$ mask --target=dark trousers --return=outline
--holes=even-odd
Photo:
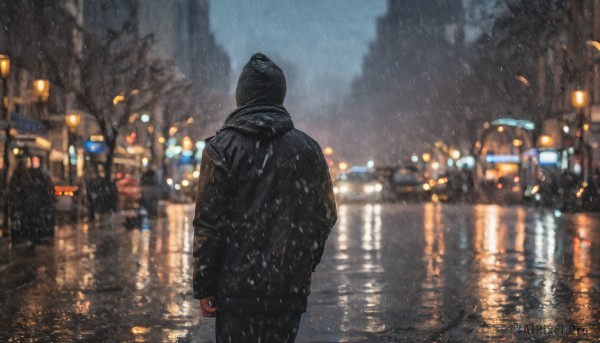
[[[288,312],[268,314],[258,313],[243,313],[218,311],[216,317],[215,330],[217,343],[239,343],[237,342],[250,343],[258,342],[265,343],[294,343],[297,334],[302,314],[299,312]]]

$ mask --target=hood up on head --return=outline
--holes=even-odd
[[[244,67],[239,78],[236,90],[236,102],[238,107],[245,106],[250,104],[267,103],[282,105],[284,101],[286,93],[286,80],[283,71],[272,61],[262,53],[255,53]]]
[[[271,138],[284,133],[294,128],[290,115],[283,106],[286,90],[286,81],[282,70],[273,62],[263,54],[255,53],[244,67],[239,79],[236,91],[236,100],[238,108],[226,118],[225,124],[221,130],[232,129],[263,138]]]

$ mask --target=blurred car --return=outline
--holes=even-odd
[[[430,184],[433,196],[434,201],[440,201],[445,202],[452,201],[456,201],[463,198],[464,189],[463,188],[463,183],[462,174],[459,172],[449,172],[440,176]]]
[[[523,201],[524,191],[520,184],[520,178],[517,176],[503,176],[495,180],[486,180],[480,184],[479,191],[480,200],[484,202],[500,204],[505,204],[518,203]]]
[[[502,203],[518,203],[522,201],[524,192],[520,183],[520,179],[517,175],[513,177],[505,176],[504,177],[500,177],[496,185],[496,198],[497,202]]]
[[[390,177],[390,186],[397,200],[398,199],[416,199],[423,200],[428,197],[428,192],[431,187],[424,187],[424,181],[420,173],[416,167],[409,166],[396,169]]]
[[[170,202],[177,203],[194,203],[198,184],[198,179],[184,179],[176,181],[172,178],[166,178],[166,185],[168,188],[168,198]]]
[[[343,173],[338,175],[334,183],[334,192],[337,200],[342,203],[356,201],[377,202],[384,199],[384,185],[377,179],[377,175],[365,168],[359,167],[355,167],[350,169],[347,173]]]
[[[123,210],[134,210],[138,208],[140,196],[141,196],[141,187],[140,180],[130,175],[126,175],[125,177],[121,179],[116,182],[116,186],[119,194],[119,208]]]
[[[76,219],[78,211],[84,211],[83,205],[84,205],[80,199],[80,191],[79,186],[73,185],[67,185],[59,183],[54,186],[54,190],[56,199],[56,208],[57,214],[60,219],[65,218],[71,220]]]

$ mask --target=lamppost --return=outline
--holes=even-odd
[[[2,120],[4,121],[5,129],[5,136],[3,156],[3,163],[2,186],[4,202],[3,207],[3,230],[10,232],[12,231],[8,229],[9,223],[9,203],[7,199],[8,195],[8,175],[10,163],[9,158],[10,158],[9,151],[11,141],[10,134],[10,117],[8,113],[8,84],[7,80],[10,72],[10,60],[8,56],[0,53],[0,75],[2,79],[2,104],[0,105],[2,109]]]
[[[585,116],[584,109],[588,103],[588,95],[587,91],[579,89],[575,89],[571,94],[571,102],[572,106],[576,109],[577,121],[577,130],[576,137],[578,141],[578,148],[581,158],[582,167],[583,171],[582,175],[582,179],[585,180],[588,172],[588,168],[586,168],[586,165],[591,166],[591,154],[585,154],[585,141],[584,137],[586,129],[590,127],[585,121]],[[587,161],[585,161],[584,155],[588,155],[587,157]]]
[[[8,56],[0,53],[0,75],[2,79],[2,120],[8,121],[7,95],[8,97],[7,81],[10,69],[10,60]]]
[[[422,165],[423,176],[427,177],[429,176],[428,163],[430,162],[431,158],[431,154],[427,152],[425,153],[423,153],[421,157]]]
[[[74,182],[74,170],[73,165],[77,166],[77,151],[76,147],[77,143],[77,129],[81,119],[79,115],[75,113],[66,115],[65,120],[68,127],[68,165],[68,181],[71,186]]]
[[[519,186],[522,186],[522,181],[524,178],[522,174],[523,168],[523,149],[524,143],[522,139],[516,138],[514,138],[512,143],[515,148],[517,149],[518,159],[518,169],[517,173],[519,178],[519,183],[518,181]]]
[[[45,109],[43,105],[47,101],[49,97],[50,87],[50,81],[43,79],[37,79],[33,81],[34,92],[38,98],[37,104],[39,117],[40,119],[45,116]]]

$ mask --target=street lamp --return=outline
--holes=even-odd
[[[6,121],[7,111],[7,106],[8,108],[7,101],[7,81],[10,70],[10,60],[8,56],[0,53],[0,75],[2,79],[2,88],[3,90],[2,95],[2,99],[3,117]]]
[[[426,163],[428,163],[430,161],[431,157],[432,156],[428,153],[424,153],[423,155],[422,153],[422,161]]]
[[[518,138],[514,138],[512,142],[513,146],[518,149],[517,150],[519,163],[518,166],[518,171],[517,171],[519,179],[519,185],[521,186],[521,180],[523,179],[522,174],[522,169],[523,160],[522,162],[523,154],[523,148],[524,144],[523,140],[522,140]]]
[[[193,143],[190,137],[189,136],[185,136],[182,140],[181,145],[183,150],[189,151],[192,150],[193,146]]]
[[[460,159],[461,154],[459,150],[457,149],[451,149],[449,153],[451,158],[456,161],[456,160]]]
[[[588,95],[587,91],[577,89],[579,90],[574,90],[571,94],[571,103],[574,108],[578,110],[581,110],[587,105],[588,101]]]
[[[323,151],[324,155],[326,156],[330,156],[332,155],[334,151],[333,150],[331,147],[326,147]]]
[[[80,123],[81,118],[80,117],[78,114],[68,114],[65,119],[67,126],[71,129],[76,130],[76,129]]]
[[[580,89],[575,89],[571,94],[571,103],[573,107],[577,110],[577,126],[578,130],[576,136],[579,141],[579,149],[581,158],[582,166],[583,164],[585,167],[584,158],[585,140],[584,142],[585,120],[584,109],[588,103],[588,95],[587,91]],[[591,167],[591,154],[588,158],[588,162]],[[585,180],[585,175],[583,175],[583,179]]]
[[[73,165],[77,165],[77,153],[76,149],[77,139],[77,129],[81,121],[81,117],[76,113],[72,113],[65,117],[66,124],[68,127],[68,181],[71,186],[74,182],[74,170]]]
[[[515,147],[519,147],[523,146],[523,141],[519,139],[513,139],[513,144]]]
[[[538,142],[539,147],[544,148],[552,148],[554,145],[554,140],[551,136],[547,135],[543,135],[539,137]]]
[[[2,79],[2,119],[6,121],[8,118],[8,100],[7,102],[8,91],[7,80],[9,75],[10,69],[10,60],[8,56],[0,53],[0,75]]]
[[[50,88],[50,83],[48,80],[42,79],[37,79],[33,81],[34,90],[35,94],[39,96],[44,102],[48,99]]]
[[[10,69],[10,59],[7,55],[3,54],[0,54],[0,73],[2,78],[4,79],[8,77]]]
[[[10,60],[8,56],[4,54],[0,54],[0,75],[2,79],[2,104],[0,105],[2,109],[2,118],[5,122],[5,138],[4,142],[3,165],[2,183],[3,197],[5,199],[3,209],[3,230],[8,232],[12,239],[12,230],[8,230],[9,222],[9,203],[6,199],[8,194],[8,174],[10,163],[9,146],[10,148],[11,137],[10,133],[11,129],[9,124],[10,120],[10,117],[8,113],[8,84],[7,80],[10,72]]]
[[[34,92],[38,98],[38,111],[40,118],[45,114],[43,110],[44,110],[43,105],[48,99],[50,90],[50,81],[43,79],[37,79],[33,81]]]

